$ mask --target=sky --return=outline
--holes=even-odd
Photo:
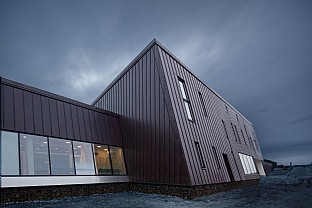
[[[244,1],[178,0],[140,0],[110,0],[37,0],[0,0],[0,76],[86,103],[91,103],[106,87],[134,58],[153,38],[157,39],[187,66],[192,72],[224,98],[253,123],[264,158],[276,161],[281,164],[307,164],[312,162],[312,10],[312,0],[248,0]]]

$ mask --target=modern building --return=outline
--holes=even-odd
[[[130,189],[157,192],[154,187],[170,189],[173,195],[179,195],[195,188],[208,189],[219,184],[223,187],[250,181],[256,181],[264,172],[262,165],[262,156],[252,124],[232,106],[213,90],[193,74],[187,67],[156,40],[153,40],[90,105],[89,105],[3,78],[1,78],[1,166],[1,189],[6,193],[21,190],[37,190],[43,187],[47,190],[57,187],[78,187],[73,185],[85,185],[122,184]]]

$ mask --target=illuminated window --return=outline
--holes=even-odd
[[[239,156],[244,170],[245,174],[252,174],[257,173],[257,169],[256,168],[252,157],[244,154],[239,153]]]
[[[95,159],[96,169],[97,175],[112,175],[112,171],[110,158],[108,146],[107,145],[93,144],[94,150]]]

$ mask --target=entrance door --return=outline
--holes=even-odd
[[[232,182],[236,181],[234,179],[233,173],[231,169],[227,154],[223,154],[223,158],[228,172],[231,182]]]

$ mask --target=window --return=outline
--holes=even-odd
[[[207,116],[207,112],[203,98],[201,92],[197,92],[199,93],[199,96],[202,104],[203,112],[204,110],[204,115]]]
[[[245,174],[252,174],[257,173],[257,171],[252,157],[244,154],[239,153],[239,156],[244,170]]]
[[[72,144],[70,140],[59,139],[55,138],[49,138],[50,155],[51,165],[51,174],[54,175],[75,175],[75,171],[74,166],[73,159]]]
[[[20,134],[20,157],[21,171],[21,175],[50,175],[49,157],[48,152],[48,146],[47,137],[37,136],[24,134]]]
[[[234,135],[236,142],[238,141],[237,138],[236,133],[234,127],[234,126],[231,122],[231,125]]]
[[[223,123],[224,130],[226,134],[226,137],[229,138],[228,135],[225,124],[225,123],[222,119],[222,125]]]
[[[236,113],[236,118],[239,123],[239,119],[237,114]]]
[[[229,113],[228,108],[225,104],[225,108],[228,115]]]
[[[184,80],[183,80],[180,78],[178,78],[178,80],[184,103],[188,119],[192,121],[194,121],[193,111],[192,110],[188,94],[186,90],[185,84]]]
[[[1,131],[1,158],[1,175],[19,175],[19,161],[18,142],[18,134],[16,133]]]
[[[108,147],[107,145],[93,144],[94,150],[95,159],[96,169],[97,175],[112,175],[112,170],[111,165],[109,152]]]
[[[244,140],[246,147],[247,145],[247,143],[244,135],[242,130],[241,128],[241,133]]]
[[[237,139],[240,144],[241,142],[238,131],[236,126],[234,124],[236,135],[237,135]]]
[[[216,148],[214,147],[212,147],[215,159],[217,163],[218,169],[221,169],[220,163],[217,155]]]
[[[200,146],[198,142],[195,142],[195,145],[196,149],[200,162],[202,168],[206,168],[205,165],[203,158],[202,152],[201,151]]]
[[[74,155],[76,171],[76,175],[95,175],[94,164],[92,151],[92,147],[90,143],[80,142],[74,141],[73,143],[74,151]]]
[[[113,174],[116,175],[126,175],[126,169],[124,160],[123,149],[120,147],[115,147],[111,146],[109,147],[111,159],[112,165]]]

